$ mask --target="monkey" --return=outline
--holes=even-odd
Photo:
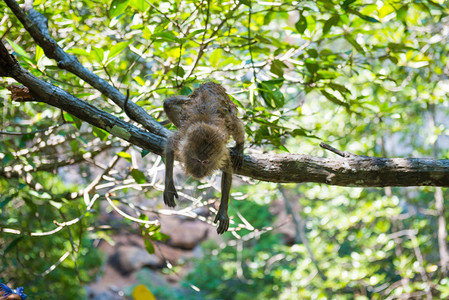
[[[166,99],[163,104],[165,112],[168,118],[178,129],[173,135],[168,138],[165,149],[166,166],[165,187],[163,195],[164,203],[170,207],[175,207],[174,197],[179,198],[173,182],[173,166],[175,158],[183,163],[186,173],[198,179],[211,175],[215,170],[222,169],[221,190],[222,194],[218,212],[213,222],[218,224],[217,233],[222,234],[228,230],[229,226],[228,205],[233,171],[241,168],[244,158],[243,152],[245,135],[243,124],[237,115],[236,105],[231,101],[224,88],[216,83],[208,82],[201,85],[188,96],[173,96]],[[235,142],[235,146],[229,151],[226,146],[231,135]]]

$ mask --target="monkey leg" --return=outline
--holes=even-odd
[[[217,234],[222,234],[228,230],[230,221],[229,222],[228,210],[229,198],[230,194],[230,190],[232,183],[232,172],[227,171],[223,171],[221,183],[221,187],[222,193],[221,200],[218,212],[214,222],[215,223],[219,222],[217,230]]]
[[[244,152],[245,133],[243,124],[240,119],[238,119],[236,114],[231,118],[233,126],[232,135],[236,143],[236,144],[231,150],[232,165],[234,169],[235,170],[239,170],[242,166],[244,159],[244,157],[243,150]]]
[[[237,145],[231,148],[231,155],[232,165],[234,170],[239,170],[242,166],[244,159],[244,155],[243,150],[244,152],[244,147],[243,143],[239,144],[235,144]]]
[[[164,203],[170,207],[175,207],[176,205],[175,200],[174,202],[174,197],[179,198],[173,181],[173,175],[174,157],[174,153],[171,138],[167,142],[165,153],[166,157],[166,164],[165,183],[165,187],[163,195]]]
[[[181,126],[181,122],[179,118],[180,112],[182,111],[183,105],[189,102],[190,98],[187,96],[171,96],[165,100],[163,106],[164,106],[164,110],[167,116],[172,123],[178,128]]]

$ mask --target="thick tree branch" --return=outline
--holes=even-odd
[[[333,159],[291,154],[280,155],[268,154],[246,155],[242,169],[235,173],[266,181],[285,183],[294,183],[311,182],[345,186],[375,187],[394,186],[449,186],[449,160],[424,159],[412,158],[383,158],[359,156],[342,157]],[[0,75],[11,77],[29,88],[32,94],[33,98],[64,110],[87,122],[129,142],[157,154],[162,155],[166,138],[145,131],[136,127],[77,98],[61,89],[35,77],[19,65],[15,60],[0,41]]]
[[[143,130],[120,119],[95,107],[90,104],[79,99],[58,87],[52,85],[34,76],[22,67],[9,53],[0,40],[0,75],[11,77],[29,88],[34,99],[51,105],[66,111],[87,122],[106,131],[131,143],[158,154],[163,154],[164,150],[163,151],[166,138]]]
[[[88,83],[123,109],[124,102],[126,97],[114,87],[98,76],[87,69],[73,56],[66,53],[49,35],[47,27],[47,19],[41,14],[32,8],[28,10],[28,16],[22,9],[16,1],[12,0],[4,0],[9,7],[31,35],[38,45],[43,49],[46,56],[57,61],[58,67],[66,70],[76,75]],[[151,132],[165,137],[169,135],[169,131],[161,125],[142,108],[129,100],[128,105],[131,117]]]
[[[449,186],[449,160],[441,160],[422,158],[384,158],[359,156],[343,158],[323,158],[294,154],[277,155],[265,154],[245,156],[244,166],[238,174],[248,176],[259,180],[283,183],[294,182],[298,183],[305,182],[312,182],[343,186],[377,187],[394,186]]]

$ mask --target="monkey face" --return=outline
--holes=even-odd
[[[186,171],[195,178],[202,178],[210,175],[216,170],[222,167],[228,153],[226,146],[225,134],[223,134],[221,128],[201,122],[193,125],[187,133],[187,139],[182,150],[183,154],[183,160]]]

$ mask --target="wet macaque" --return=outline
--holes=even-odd
[[[243,162],[244,130],[242,122],[238,119],[236,106],[229,98],[224,88],[218,84],[210,82],[200,85],[190,96],[173,96],[165,100],[164,109],[169,119],[178,129],[168,140],[166,146],[166,168],[164,198],[164,203],[171,207],[175,207],[174,197],[179,198],[173,182],[173,166],[175,158],[183,164],[186,172],[196,178],[202,178],[210,175],[216,170],[221,169],[223,173],[221,183],[222,192],[220,205],[214,223],[219,222],[217,233],[222,234],[228,230],[229,226],[228,206],[233,170],[241,167]],[[232,149],[232,160],[230,152],[226,146],[229,140],[231,135],[236,144]]]

